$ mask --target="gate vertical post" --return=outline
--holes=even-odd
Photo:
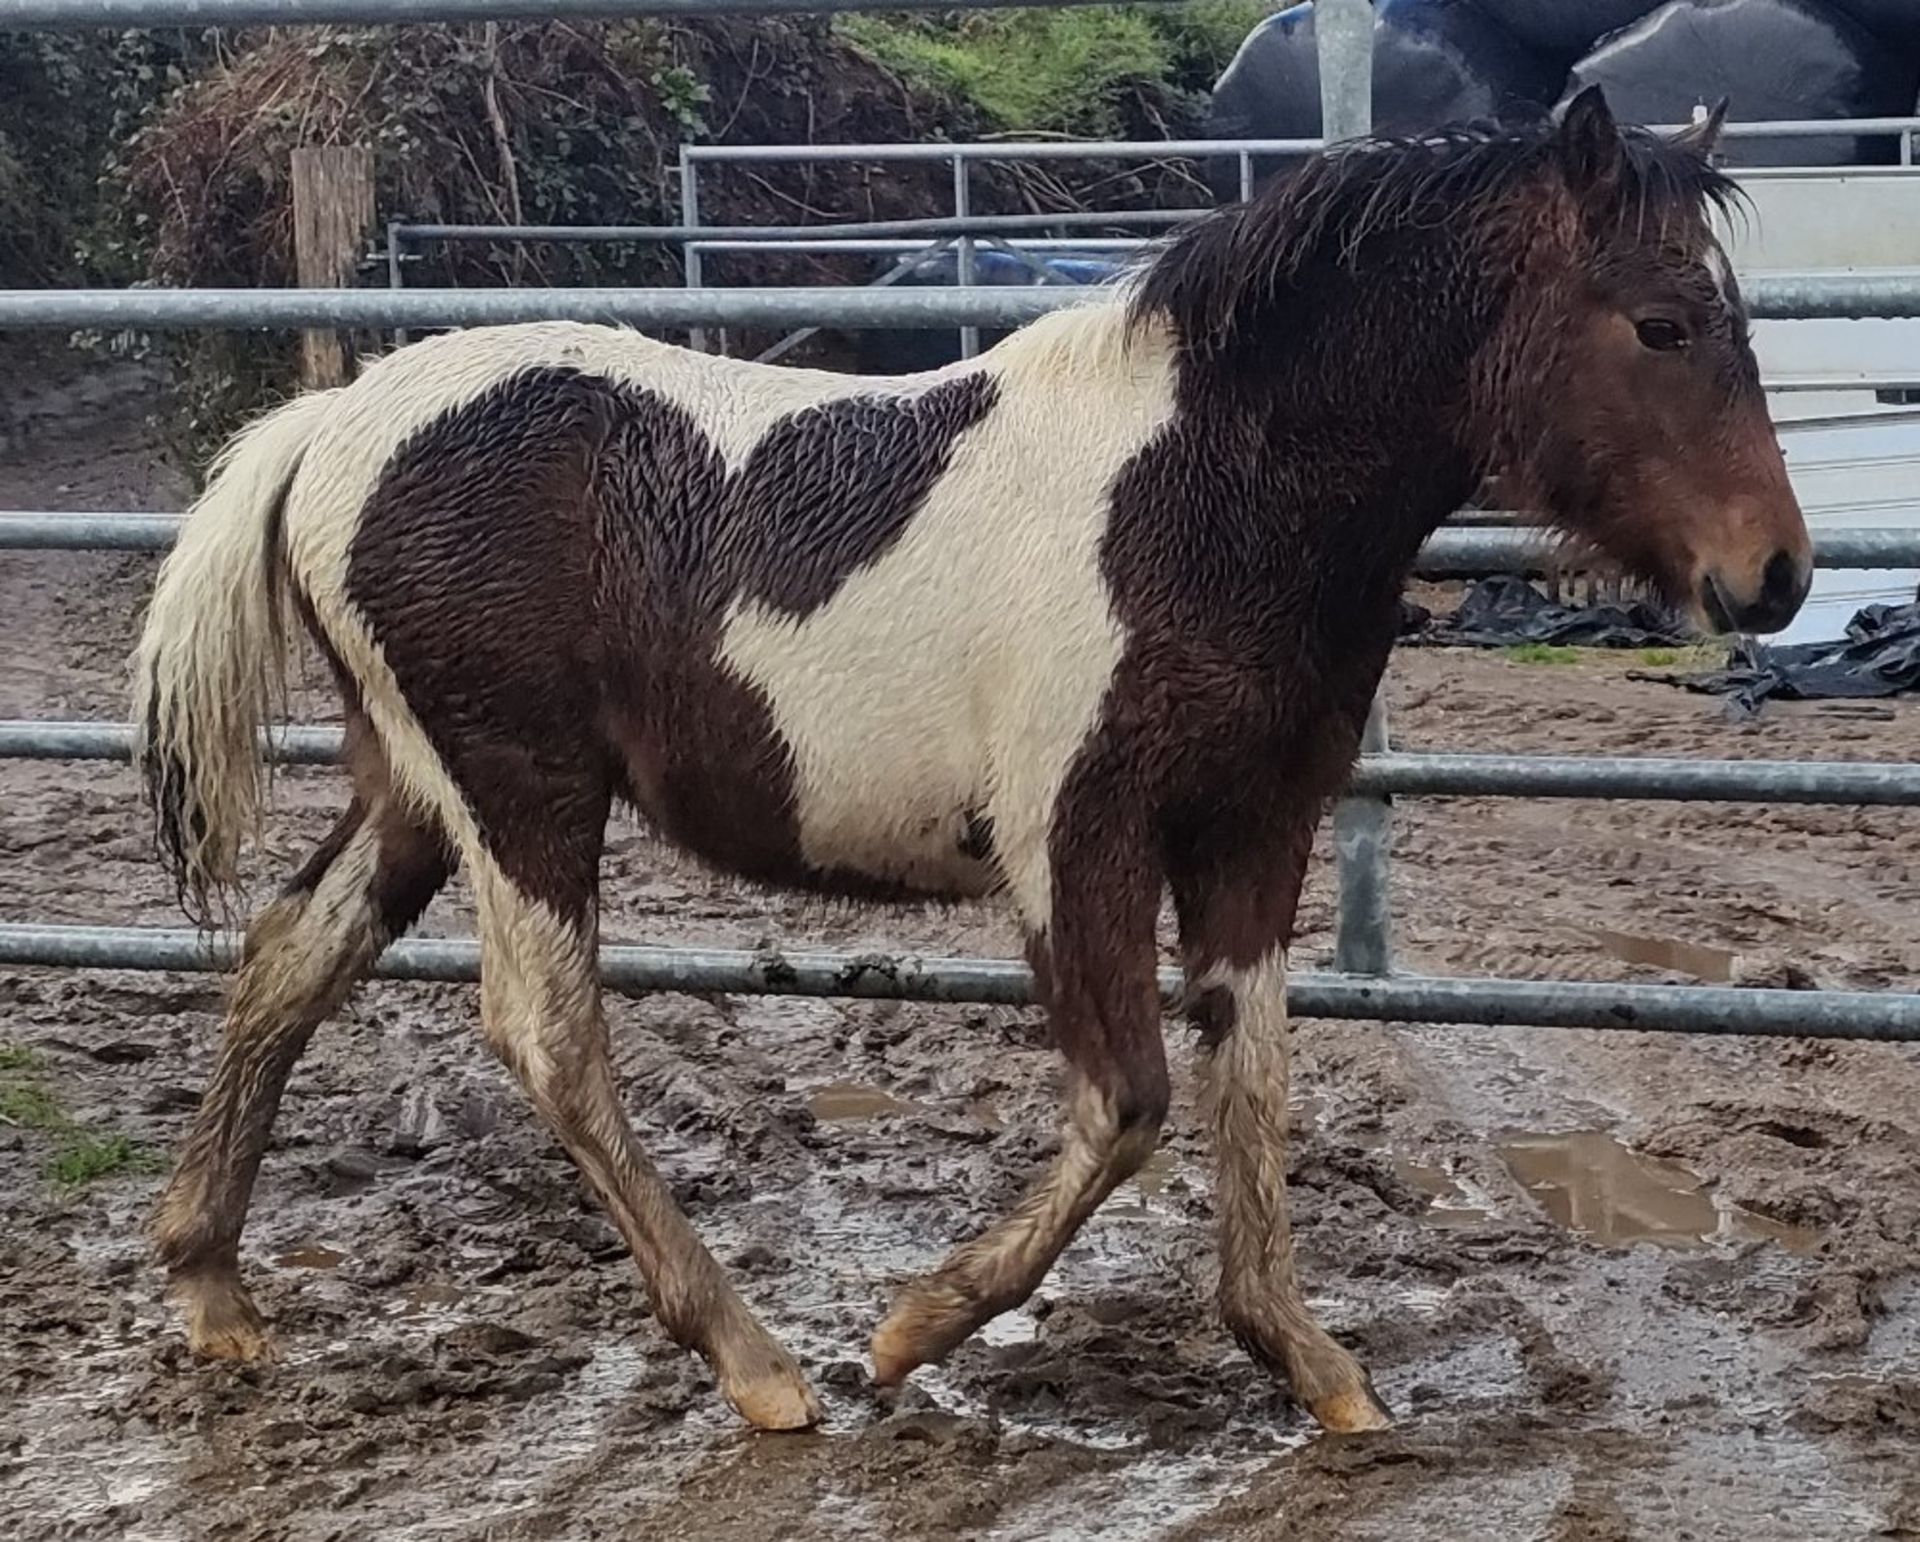
[[[349,288],[375,218],[373,151],[363,147],[329,146],[295,149],[291,155],[291,176],[297,282],[304,288]],[[351,354],[346,334],[329,329],[307,329],[302,332],[301,379],[307,389],[345,386],[351,378]]]
[[[1345,797],[1334,810],[1334,838],[1340,894],[1336,935],[1336,968],[1344,972],[1372,975],[1388,974],[1392,966],[1389,878],[1391,836],[1390,807],[1385,796]],[[1316,0],[1315,28],[1320,77],[1323,137],[1329,144],[1367,134],[1372,126],[1372,61],[1374,18],[1370,0]],[[1388,746],[1384,684],[1372,703],[1362,737],[1362,753],[1382,753]]]
[[[682,227],[691,233],[700,229],[700,218],[697,164],[690,155],[687,144],[683,142],[679,152],[680,211]],[[690,237],[682,246],[684,284],[690,291],[704,288],[703,254],[696,249]],[[689,331],[689,345],[693,350],[704,352],[707,348],[707,333],[704,327],[694,327]]]
[[[969,163],[963,155],[956,153],[952,158],[953,207],[956,218],[964,222],[971,216],[970,175]],[[956,275],[958,285],[971,288],[976,282],[975,243],[971,235],[962,233],[956,243],[957,263]],[[979,327],[970,325],[961,327],[959,336],[960,354],[963,359],[975,358],[979,352]]]

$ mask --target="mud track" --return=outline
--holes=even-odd
[[[728,1419],[702,1367],[666,1343],[612,1230],[480,1043],[469,990],[380,984],[325,1030],[294,1077],[257,1195],[245,1258],[284,1357],[259,1370],[191,1363],[139,1237],[158,1178],[131,1170],[73,1191],[46,1177],[56,1137],[15,1119],[0,1129],[0,1535],[36,1538],[1246,1538],[1920,1538],[1920,1049],[1781,1041],[1300,1023],[1294,1173],[1305,1277],[1329,1325],[1365,1357],[1402,1422],[1383,1438],[1321,1439],[1213,1320],[1208,1172],[1183,1064],[1166,1150],[1090,1224],[1040,1296],[889,1401],[867,1389],[863,1345],[893,1285],[1012,1200],[1049,1145],[1056,1071],[1042,1020],[1027,1012],[733,998],[617,1000],[611,1006],[629,1106],[706,1237],[825,1391],[831,1424],[809,1437],[753,1438]],[[1441,972],[1912,988],[1920,974],[1920,848],[1908,813],[1456,800],[1398,808],[1393,889],[1402,962]],[[1788,709],[1733,727],[1714,704],[1624,678],[1630,660],[1552,666],[1425,652],[1400,656],[1391,677],[1397,743],[1410,748],[1910,759],[1920,755],[1920,708]],[[85,1128],[165,1151],[200,1091],[218,1031],[218,984],[208,978],[0,971],[0,1042],[33,1052],[23,1078]],[[122,768],[0,762],[0,919],[177,924],[129,776]],[[821,945],[1009,955],[1014,939],[994,911],[862,911],[743,891],[710,878],[623,824],[605,864],[612,941]],[[152,564],[139,558],[0,554],[0,716],[111,716]],[[177,508],[184,489],[139,441],[139,400],[56,398],[0,460],[0,507]],[[330,772],[285,777],[263,883],[320,833],[343,794]],[[1301,962],[1326,962],[1333,890],[1323,859],[1305,907]],[[457,891],[429,915],[429,934],[471,925]]]

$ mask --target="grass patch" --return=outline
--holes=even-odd
[[[1571,647],[1532,643],[1511,646],[1502,651],[1511,662],[1532,665],[1565,665],[1577,663],[1581,657],[1580,650]]]
[[[47,1164],[46,1172],[56,1185],[67,1188],[77,1188],[108,1177],[135,1173],[148,1174],[161,1171],[165,1165],[158,1154],[133,1142],[123,1134],[99,1136],[76,1130],[70,1132]]]
[[[25,1046],[10,1042],[0,1042],[0,1073],[25,1071],[37,1067],[40,1063],[37,1054]]]
[[[1729,657],[1725,646],[1712,643],[1700,643],[1688,646],[1672,648],[1650,648],[1639,650],[1636,655],[1638,662],[1652,667],[1669,668],[1677,666],[1695,670],[1712,670],[1725,666]]]
[[[69,1123],[65,1111],[55,1099],[41,1087],[23,1083],[11,1083],[0,1087],[0,1119],[19,1128],[42,1130],[59,1130]]]
[[[39,1056],[21,1045],[0,1044],[0,1124],[51,1136],[51,1147],[42,1165],[46,1176],[59,1188],[75,1189],[112,1176],[160,1171],[165,1166],[162,1157],[123,1134],[90,1129],[74,1119],[57,1097],[37,1080],[43,1065]]]
[[[842,15],[835,29],[858,48],[919,90],[955,97],[976,109],[992,128],[1010,132],[1055,132],[1094,136],[1114,135],[1126,126],[1128,96],[1141,93],[1163,97],[1204,93],[1255,24],[1278,7],[1263,0],[1204,0],[1177,7],[1109,6],[967,15],[961,17]]]

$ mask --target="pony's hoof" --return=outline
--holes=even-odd
[[[1381,1431],[1390,1428],[1393,1422],[1390,1413],[1371,1387],[1364,1383],[1359,1387],[1332,1394],[1311,1405],[1309,1411],[1319,1424],[1330,1433],[1353,1434]]]
[[[922,1363],[922,1359],[906,1330],[895,1317],[889,1317],[875,1332],[870,1343],[870,1355],[873,1367],[873,1381],[878,1387],[889,1388],[899,1385]]]
[[[948,1292],[909,1286],[887,1318],[877,1328],[870,1342],[874,1383],[882,1388],[898,1386],[919,1366],[940,1361],[971,1334],[976,1324],[971,1314],[957,1309]]]
[[[189,1349],[201,1357],[241,1363],[269,1362],[275,1358],[275,1348],[268,1325],[236,1278],[202,1277],[177,1280],[174,1292],[186,1311]]]
[[[939,1363],[995,1313],[982,1306],[972,1279],[950,1262],[935,1273],[909,1281],[896,1296],[892,1309],[873,1334],[870,1344],[874,1384],[885,1389],[899,1385],[919,1366]]]
[[[742,1418],[759,1430],[772,1432],[805,1430],[816,1425],[824,1418],[823,1410],[816,1396],[797,1372],[770,1374],[755,1381],[723,1387],[723,1395]]]

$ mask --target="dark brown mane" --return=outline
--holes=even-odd
[[[1552,122],[1545,118],[1461,125],[1414,137],[1377,137],[1352,142],[1311,158],[1246,202],[1223,208],[1185,228],[1145,263],[1129,306],[1135,324],[1155,314],[1168,316],[1187,349],[1205,356],[1225,354],[1262,331],[1263,312],[1305,271],[1320,264],[1352,264],[1371,237],[1474,223],[1533,180],[1545,185],[1562,152]],[[1676,224],[1692,226],[1711,209],[1730,210],[1743,200],[1739,188],[1691,144],[1623,126],[1618,135],[1624,155],[1611,214],[1638,239]]]

